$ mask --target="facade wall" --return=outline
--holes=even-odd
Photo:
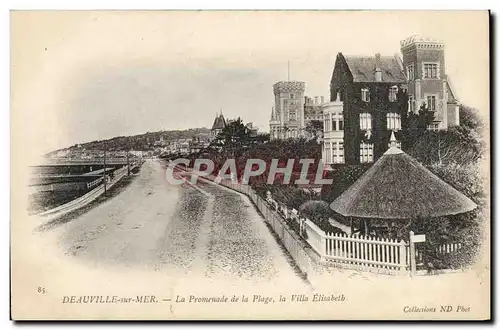
[[[336,66],[332,78],[330,87],[332,95],[329,97],[334,101],[343,101],[344,133],[343,131],[345,164],[358,164],[362,161],[360,151],[362,144],[373,145],[372,157],[374,162],[387,150],[392,130],[387,129],[387,113],[393,113],[398,114],[401,119],[401,126],[408,107],[408,93],[402,90],[403,84],[399,83],[377,82],[369,82],[365,83],[353,82],[350,73],[342,71],[348,70],[346,64],[341,58],[337,57]],[[362,129],[360,122],[360,114],[369,114],[371,117],[371,129]],[[398,90],[397,98],[395,102],[390,102],[389,97],[389,91],[392,86],[397,86]],[[361,89],[368,89],[370,93],[370,98],[369,102],[362,101]],[[400,132],[396,129],[395,133],[396,139],[401,140]]]
[[[361,144],[373,144],[373,158],[372,162],[374,162],[387,150],[392,130],[387,128],[388,113],[400,115],[400,126],[407,111],[407,93],[403,91],[400,84],[374,82],[372,83],[353,83],[347,90],[347,94],[344,103],[344,116],[346,123],[344,137],[345,143],[346,163],[351,164],[357,164],[361,162],[360,152]],[[360,114],[369,114],[371,119],[371,129],[366,129],[361,126]],[[394,86],[398,86],[398,92],[396,102],[389,102],[389,89]],[[370,102],[363,101],[361,97],[361,89],[368,89],[370,92]],[[400,133],[400,129],[394,129],[397,140],[401,140]]]

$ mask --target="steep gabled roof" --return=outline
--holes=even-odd
[[[434,174],[417,161],[396,147],[392,147],[351,186],[332,202],[331,207],[334,211],[345,216],[365,218],[375,218],[399,220],[420,217],[438,217],[468,212],[476,208],[476,204],[467,197]]]
[[[375,76],[376,60],[375,56],[344,56],[346,62],[355,82],[375,82]],[[406,83],[406,79],[405,75],[400,65],[398,58],[394,56],[381,56],[379,66],[382,72],[382,82]]]

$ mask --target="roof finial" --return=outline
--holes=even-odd
[[[391,133],[390,142],[397,142],[396,138],[395,137],[394,131],[392,129]]]
[[[389,143],[389,149],[383,154],[386,155],[394,154],[398,154],[402,153],[401,149],[399,149],[397,140],[395,137],[394,131],[391,131],[391,135]]]

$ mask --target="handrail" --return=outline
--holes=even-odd
[[[64,204],[58,206],[49,210],[36,214],[35,216],[45,217],[50,216],[59,216],[63,214],[77,209],[86,205],[99,196],[104,192],[104,185],[100,185],[76,199]],[[108,184],[108,187],[111,187],[122,178],[126,175],[127,170],[126,166],[125,166],[115,171],[115,175],[113,180]]]

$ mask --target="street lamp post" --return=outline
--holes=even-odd
[[[127,160],[127,175],[130,176],[130,163],[129,159],[130,147],[130,140],[128,137],[127,142],[127,156],[126,154]]]
[[[104,196],[106,197],[107,192],[106,177],[106,148],[107,150],[106,142],[104,142],[104,165],[103,170],[104,188]]]

